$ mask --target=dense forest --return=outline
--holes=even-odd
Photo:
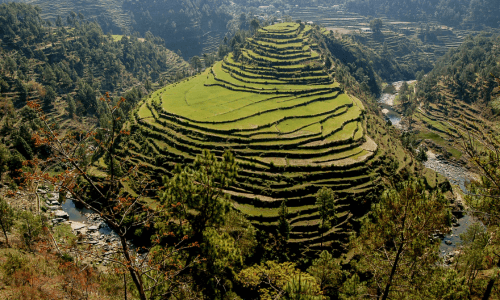
[[[137,32],[143,37],[148,31],[163,39],[167,48],[176,52],[180,49],[180,53],[185,59],[201,54],[204,47],[217,45],[225,35],[227,22],[232,19],[231,14],[219,8],[224,4],[229,4],[229,1],[221,0],[208,0],[198,1],[186,0],[164,1],[97,0],[77,2],[57,1],[34,0],[32,1],[23,1],[40,7],[43,17],[54,22],[60,17],[64,18],[72,12],[80,13],[92,21],[98,23],[106,34],[110,32],[117,34],[130,35]]]
[[[225,34],[227,22],[233,18],[226,12],[218,8],[226,1],[216,0],[192,1],[188,0],[166,1],[124,1],[123,7],[134,15],[134,21],[133,30],[141,33],[141,35],[148,31],[162,38],[166,41],[166,47],[175,51],[180,50],[184,57],[188,58],[198,54],[202,51],[201,38],[211,32],[216,32],[221,31]]]
[[[491,37],[482,35],[474,37],[468,37],[460,47],[447,53],[431,72],[419,82],[420,97],[429,102],[439,102],[444,98],[441,91],[444,86],[450,89],[453,98],[463,101],[469,104],[477,103],[497,109],[496,102],[491,103],[494,89],[497,85],[494,78],[500,76],[500,68],[498,64],[500,39],[497,35]]]
[[[137,101],[155,85],[175,81],[187,76],[190,72],[189,65],[176,54],[164,48],[162,39],[147,33],[145,40],[133,37],[104,35],[98,24],[84,20],[83,15],[70,14],[64,23],[60,18],[53,24],[42,20],[39,15],[40,9],[30,5],[13,3],[0,5],[1,40],[0,59],[0,91],[3,110],[2,121],[3,135],[13,137],[4,141],[6,147],[13,152],[2,159],[2,167],[10,165],[11,176],[19,166],[10,164],[10,159],[30,159],[38,150],[31,138],[31,134],[36,126],[31,124],[30,115],[26,115],[18,110],[26,105],[27,101],[40,100],[45,110],[52,113],[53,117],[66,124],[78,127],[82,117],[88,116],[97,120],[104,116],[105,109],[97,99],[105,92],[110,92],[116,96],[125,96],[129,101],[123,108],[122,114],[126,114]],[[11,145],[8,141],[16,141]],[[75,122],[71,119],[80,120]]]

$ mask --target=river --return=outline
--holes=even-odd
[[[66,212],[69,216],[68,220],[73,223],[77,223],[86,224],[86,227],[92,225],[92,223],[89,219],[89,216],[96,214],[92,211],[85,208],[80,208],[76,206],[74,201],[70,198],[68,198],[61,204],[62,210]],[[99,227],[98,231],[100,234],[107,235],[111,234],[112,230],[104,223],[94,222],[96,226]]]
[[[452,164],[440,156],[430,151],[427,152],[428,159],[424,164],[424,166],[435,171],[448,179],[452,185],[460,187],[461,190],[465,195],[467,192],[466,186],[474,176],[463,167]],[[459,218],[452,228],[451,232],[443,237],[440,246],[441,255],[445,256],[455,251],[461,241],[460,234],[464,233],[471,224],[474,223],[474,219],[469,215],[465,215]],[[393,88],[385,89],[394,92],[390,93],[383,93],[377,101],[386,119],[391,121],[392,125],[399,129],[404,129],[401,122],[402,116],[393,109],[394,101],[403,82],[402,80],[391,84]],[[461,195],[456,191],[454,191],[456,197],[461,199]],[[412,81],[407,83],[410,84],[415,83]]]

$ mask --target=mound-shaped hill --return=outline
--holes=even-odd
[[[325,68],[320,52],[311,35],[314,28],[294,23],[283,23],[260,29],[254,38],[248,39],[246,46],[232,54],[197,76],[157,91],[141,105],[135,114],[132,127],[137,137],[126,150],[134,162],[143,162],[160,173],[169,171],[172,163],[190,161],[205,148],[219,155],[228,148],[233,152],[240,166],[237,185],[227,191],[232,197],[235,208],[241,211],[260,228],[274,226],[278,219],[278,207],[286,199],[292,228],[290,243],[317,245],[320,241],[319,216],[315,202],[315,193],[323,186],[332,188],[337,195],[338,220],[335,226],[324,235],[326,240],[338,240],[344,237],[351,218],[365,212],[369,203],[367,195],[376,192],[379,181],[379,162],[385,158],[385,152],[378,149],[377,143],[367,134],[365,109],[361,101],[343,92]]]

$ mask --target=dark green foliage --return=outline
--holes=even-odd
[[[498,65],[498,58],[500,55],[500,37],[496,36],[489,37],[482,35],[474,37],[468,36],[459,48],[449,51],[436,65],[433,71],[421,80],[418,85],[418,97],[422,98],[426,101],[436,103],[441,103],[444,99],[441,94],[441,86],[437,83],[442,80],[444,85],[449,89],[454,98],[460,99],[468,103],[473,103],[479,100],[487,103],[492,100],[492,91],[498,85],[490,74],[500,76],[500,68]],[[492,102],[492,108],[496,111],[496,105]]]
[[[275,244],[273,249],[270,249],[274,259],[284,262],[289,260],[289,249],[287,244],[290,237],[291,227],[290,223],[288,219],[288,209],[286,204],[286,200],[282,202],[279,211],[278,222],[276,230],[274,237],[276,239]]]
[[[10,159],[11,154],[9,150],[4,144],[0,144],[0,180],[1,178],[3,173],[8,170],[8,166]]]
[[[250,21],[250,25],[252,32],[254,32],[255,33],[260,26],[260,24],[258,20],[256,19],[252,19],[251,23]]]
[[[208,228],[203,233],[203,256],[207,258],[204,264],[204,272],[206,272],[206,276],[202,282],[202,284],[208,286],[204,294],[212,299],[222,298],[220,297],[225,294],[224,291],[231,291],[236,270],[240,269],[243,264],[241,249],[238,248],[234,239],[226,232],[219,232],[212,228]],[[209,278],[207,283],[205,278]]]
[[[23,163],[25,160],[24,156],[15,149],[11,151],[10,158],[8,164],[8,168],[11,174],[15,175],[18,174],[18,170],[22,169],[23,165]]]
[[[68,95],[67,95],[65,100],[67,101],[68,105],[67,110],[70,117],[73,118],[75,116],[76,110],[76,106],[74,101],[72,97]]]
[[[195,56],[190,59],[190,63],[193,69],[198,70],[196,71],[201,71],[203,65],[199,57],[197,56]]]
[[[78,111],[78,115],[84,115],[88,113],[92,113],[96,112],[97,108],[97,98],[96,100],[97,95],[92,86],[84,82],[80,82],[77,93],[75,96],[76,100],[82,103],[81,110],[82,111]]]
[[[32,149],[31,147],[21,135],[15,135],[14,138],[14,145],[19,152],[26,158],[28,159],[32,159],[34,154]]]
[[[396,56],[382,53],[380,54],[368,48],[360,43],[351,41],[346,39],[337,39],[331,34],[324,39],[326,46],[331,53],[334,59],[335,73],[335,80],[345,87],[351,87],[355,85],[352,79],[356,80],[361,88],[365,93],[377,95],[382,92],[380,89],[382,81],[388,82],[401,80],[401,78],[412,79],[415,73],[421,69],[430,70],[430,66],[424,62],[416,61],[411,64],[405,65],[397,61]]]
[[[399,182],[394,189],[387,190],[378,203],[373,205],[370,215],[364,221],[358,237],[351,240],[351,245],[359,256],[357,267],[359,273],[370,273],[372,278],[368,281],[373,291],[379,298],[384,299],[392,298],[400,293],[396,287],[403,283],[410,288],[404,292],[408,295],[412,293],[418,294],[426,289],[427,280],[435,271],[435,264],[439,261],[438,242],[429,238],[434,232],[444,230],[446,226],[447,202],[442,195],[437,192],[426,191],[424,186],[420,181]]]
[[[380,33],[383,25],[383,23],[381,19],[377,18],[378,19],[372,19],[374,20],[370,21],[370,28],[376,33]]]
[[[282,239],[285,243],[289,238],[291,228],[290,224],[288,220],[288,209],[286,205],[286,201],[282,201],[279,212],[279,216],[278,223],[277,233],[280,239]]]
[[[80,18],[69,16],[68,20],[71,27],[47,28],[45,22],[40,21],[40,9],[24,4],[11,3],[0,5],[0,27],[4,29],[0,33],[0,37],[11,34],[13,38],[4,38],[2,47],[11,51],[6,53],[0,53],[0,89],[2,93],[9,91],[8,83],[12,82],[10,89],[19,95],[19,104],[14,101],[16,106],[24,106],[26,100],[36,100],[37,95],[48,108],[56,97],[76,91],[77,94],[74,99],[74,108],[68,109],[78,115],[96,113],[97,109],[94,98],[99,96],[105,91],[123,93],[129,86],[135,86],[140,82],[149,83],[147,88],[152,89],[156,81],[174,80],[173,75],[177,72],[176,80],[187,75],[187,67],[179,57],[163,47],[156,37],[149,33],[146,40],[142,41],[135,37],[123,37],[121,42],[114,42],[112,37],[104,35],[98,24],[93,22],[85,22]],[[40,87],[29,79],[33,78],[44,86]],[[10,41],[8,46],[6,40]]]
[[[317,259],[313,261],[312,265],[307,269],[307,272],[315,277],[319,285],[321,290],[324,294],[333,298],[338,297],[338,292],[343,279],[343,272],[338,260],[333,257],[332,254],[325,250],[323,250],[320,255]]]
[[[427,161],[428,159],[426,152],[424,149],[420,149],[417,154],[416,158],[419,162],[423,162],[422,163]]]
[[[46,93],[44,97],[43,98],[43,102],[45,107],[50,107],[56,99],[57,95],[53,88],[51,86],[47,86],[46,89]]]
[[[20,213],[20,219],[19,217],[20,222],[18,230],[25,245],[30,251],[34,251],[32,247],[34,243],[38,241],[43,231],[44,223],[44,217],[40,215],[35,215],[28,211],[24,211]]]
[[[14,254],[10,253],[7,255],[7,259],[5,263],[1,266],[7,276],[12,276],[16,271],[24,268],[28,263],[27,259],[19,254]]]
[[[164,42],[167,48],[172,49],[180,49],[185,58],[201,54],[203,46],[200,37],[207,33],[221,31],[226,31],[226,26],[231,17],[229,13],[220,8],[224,1],[218,0],[202,0],[198,1],[188,0],[165,0],[155,1],[153,0],[139,1],[125,0],[122,7],[133,14],[134,18],[133,30],[138,31],[141,35],[145,35],[149,31],[161,39],[160,43]]]
[[[4,235],[6,240],[7,246],[9,246],[9,242],[7,234],[11,229],[14,224],[15,219],[15,215],[14,211],[10,205],[6,202],[4,198],[0,198],[0,226]]]
[[[206,228],[215,228],[221,225],[224,221],[224,216],[229,209],[228,196],[221,190],[232,184],[237,173],[237,166],[231,153],[226,152],[221,161],[217,160],[214,154],[210,153],[208,150],[204,150],[202,155],[198,156],[192,166],[183,168],[176,167],[174,176],[171,178],[164,177],[165,185],[165,191],[159,194],[161,202],[169,206],[173,206],[175,211],[180,219],[187,220],[190,228],[186,231],[191,235],[200,238]]]
[[[324,187],[320,189],[316,195],[316,205],[318,206],[318,210],[321,218],[321,230],[326,230],[333,226],[336,218],[335,195],[332,189]]]

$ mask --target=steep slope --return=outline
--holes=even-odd
[[[167,48],[176,51],[180,50],[185,58],[215,50],[222,40],[227,31],[226,26],[228,22],[232,17],[229,13],[220,9],[221,5],[230,3],[226,0],[143,0],[139,1],[131,0],[83,0],[77,1],[49,0],[13,0],[13,1],[27,3],[37,6],[41,9],[41,17],[45,20],[56,21],[59,16],[63,22],[71,23],[71,17],[73,13],[79,14],[78,17],[97,22],[106,34],[111,31],[115,34],[121,34],[130,35],[134,32],[138,32],[143,37],[148,31],[163,39]],[[0,3],[11,1],[0,0]]]
[[[437,65],[434,70],[420,81],[416,88],[419,104],[420,104],[413,117],[420,132],[420,137],[430,139],[458,159],[461,155],[456,149],[455,141],[458,136],[457,130],[468,131],[473,135],[479,137],[483,134],[492,130],[497,133],[500,129],[496,123],[499,109],[499,101],[495,100],[498,96],[493,89],[498,86],[490,74],[500,77],[500,38],[496,36],[490,37],[484,36],[468,37],[458,49],[450,51]]]
[[[323,186],[332,188],[337,195],[338,223],[325,234],[325,241],[342,240],[353,217],[363,215],[370,204],[370,195],[376,194],[380,183],[380,161],[390,163],[385,150],[380,150],[377,144],[367,133],[367,128],[373,132],[382,125],[373,117],[367,126],[364,104],[355,97],[343,93],[338,84],[326,71],[317,45],[311,37],[312,27],[289,22],[260,29],[254,38],[248,39],[245,47],[230,54],[200,75],[156,91],[151,97],[145,100],[135,114],[132,126],[133,140],[124,151],[136,162],[143,162],[158,173],[168,172],[174,163],[190,161],[205,148],[219,155],[228,148],[233,152],[241,168],[236,185],[227,191],[232,196],[234,207],[242,212],[260,228],[272,229],[278,218],[278,208],[285,199],[290,211],[290,220],[292,227],[290,243],[314,245],[320,244],[319,217],[315,203],[315,193]]]

